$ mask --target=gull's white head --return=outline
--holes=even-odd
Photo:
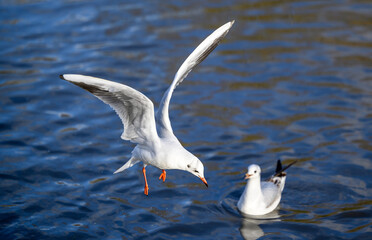
[[[259,178],[260,176],[261,170],[259,166],[255,164],[251,164],[248,168],[248,171],[245,176],[245,179],[252,179]]]
[[[202,180],[204,184],[208,187],[208,184],[205,178],[204,177],[204,168],[203,164],[198,158],[193,155],[192,154],[191,162],[189,158],[189,160],[187,163],[185,170],[189,172]]]

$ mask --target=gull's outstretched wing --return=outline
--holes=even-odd
[[[156,141],[158,137],[156,130],[153,104],[146,96],[134,89],[122,84],[98,78],[88,76],[71,74],[60,75],[60,78],[68,81],[90,92],[105,103],[112,107],[121,119],[124,126],[124,130],[121,136],[122,140],[128,140],[132,142],[142,144],[148,142]]]
[[[158,110],[156,114],[156,120],[158,125],[159,135],[162,136],[166,135],[169,133],[173,134],[172,128],[170,123],[168,110],[171,97],[173,92],[177,85],[181,83],[187,76],[191,70],[204,60],[218,45],[219,43],[224,37],[232,26],[235,21],[232,21],[225,24],[216,30],[203,41],[188,57],[183,63],[177,72],[173,81],[171,85],[164,94],[162,99]]]

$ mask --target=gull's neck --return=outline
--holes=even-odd
[[[241,209],[242,208],[256,210],[256,208],[260,208],[263,203],[264,203],[263,198],[261,187],[261,184],[260,177],[256,177],[258,178],[249,179],[246,186],[244,191],[238,203]]]
[[[248,195],[248,198],[257,199],[263,197],[261,189],[261,185],[260,176],[259,177],[251,179],[248,180],[245,190],[246,195]]]

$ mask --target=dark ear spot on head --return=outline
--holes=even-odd
[[[190,168],[190,165],[188,163],[187,167]]]

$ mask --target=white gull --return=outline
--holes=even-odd
[[[279,204],[281,199],[281,195],[285,185],[286,175],[284,171],[296,162],[296,161],[293,162],[286,167],[282,168],[281,162],[282,161],[278,160],[276,169],[275,173],[271,178],[266,181],[261,182],[260,178],[261,170],[259,166],[255,164],[253,164],[248,167],[248,171],[245,176],[248,181],[244,191],[239,200],[237,205],[239,210],[244,214],[253,215],[263,215],[272,212]]]
[[[183,63],[177,72],[172,83],[163,96],[155,118],[154,111],[154,105],[145,95],[134,89],[128,86],[114,82],[98,78],[88,76],[73,74],[64,74],[59,77],[70,82],[90,92],[104,102],[112,107],[119,116],[123,124],[124,128],[121,138],[137,144],[133,151],[130,159],[120,168],[113,173],[121,172],[139,162],[143,162],[143,174],[145,182],[144,194],[147,195],[149,189],[146,177],[146,166],[151,165],[163,170],[159,178],[165,181],[167,169],[175,169],[187,171],[201,179],[208,188],[208,184],[204,176],[204,167],[202,163],[199,159],[184,148],[174,134],[170,123],[168,111],[170,100],[173,92],[177,85],[183,81],[192,69],[200,63],[213,51],[228,32],[235,21],[232,21],[225,24],[216,30],[203,41],[188,57]]]

